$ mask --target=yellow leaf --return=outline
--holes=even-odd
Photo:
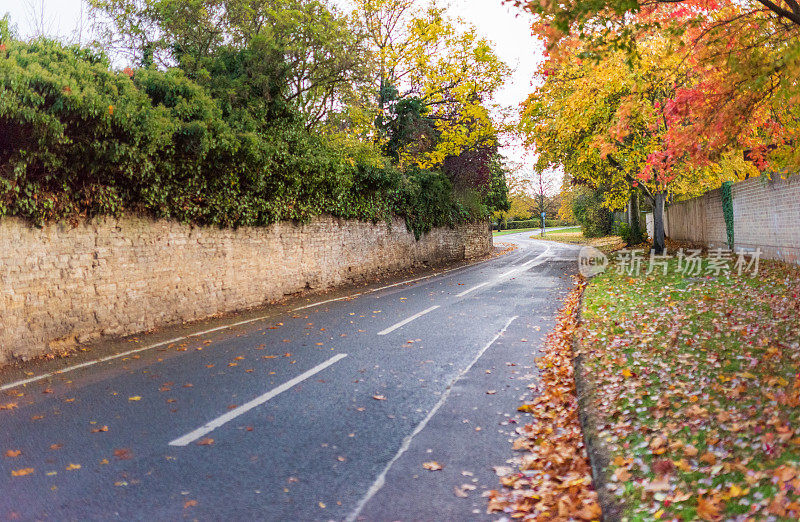
[[[430,461],[428,462],[423,463],[423,468],[427,470],[434,471],[442,470],[443,468],[444,467],[437,462],[435,461]]]
[[[13,478],[14,477],[17,477],[29,475],[34,473],[34,468],[25,468],[17,470],[12,470],[11,474]]]
[[[68,471],[81,469],[81,465],[79,464],[69,464],[66,468]]]
[[[141,397],[139,396],[132,396],[134,397],[129,397],[129,401],[140,401],[141,399]]]

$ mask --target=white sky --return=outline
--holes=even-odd
[[[458,16],[477,27],[479,32],[494,43],[498,54],[515,71],[495,98],[496,102],[515,110],[531,91],[531,80],[538,65],[542,60],[543,47],[531,34],[529,19],[515,8],[502,4],[502,0],[449,0],[451,14]],[[17,25],[23,38],[32,35],[37,13],[44,12],[44,24],[49,35],[75,38],[81,26],[82,0],[0,0],[0,16],[9,13],[12,23]],[[520,145],[513,140],[502,148],[501,152],[513,161],[522,164],[530,164],[531,160]],[[84,13],[84,24],[83,41],[90,39]]]

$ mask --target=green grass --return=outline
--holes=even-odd
[[[793,520],[800,516],[800,436],[800,348],[800,267],[764,261],[758,275],[707,276],[705,272],[691,276],[680,274],[673,259],[666,274],[632,275],[612,269],[592,280],[584,296],[584,327],[579,344],[587,356],[587,374],[595,391],[596,425],[600,427],[612,464],[607,471],[630,520],[733,518],[744,513],[758,520],[773,515],[778,520]]]
[[[541,231],[541,227],[534,228],[512,229],[500,231],[493,231],[493,236],[499,236],[517,233],[529,232],[534,231]],[[545,229],[547,234],[547,231],[552,229]],[[557,228],[559,227],[554,227]]]
[[[581,227],[573,227],[568,229],[554,231],[546,233],[544,237],[536,235],[531,236],[531,238],[571,244],[595,246],[594,247],[608,254],[623,247],[624,243],[619,236],[609,236],[601,238],[587,238],[583,236]]]
[[[581,234],[581,227],[577,226],[579,227],[574,227],[565,229],[557,230],[550,232],[546,232],[545,238],[548,238],[556,236],[571,235],[577,234]]]

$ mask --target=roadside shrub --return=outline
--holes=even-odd
[[[204,80],[198,83],[179,69],[159,70],[151,68],[114,72],[104,55],[44,39],[26,43],[11,39],[7,33],[0,49],[0,215],[18,215],[38,225],[50,220],[132,211],[199,224],[225,226],[261,226],[281,220],[305,221],[324,212],[345,218],[379,221],[400,214],[417,237],[437,226],[448,226],[487,215],[487,207],[471,196],[455,198],[451,182],[440,172],[414,170],[403,172],[392,166],[377,145],[338,135],[319,136],[306,131],[291,108],[250,101],[239,103],[240,95],[256,88],[240,75],[227,82],[207,77],[217,70],[236,72],[237,56],[225,55],[225,64],[203,69]]]
[[[613,231],[613,213],[602,205],[602,195],[596,191],[577,195],[573,201],[573,212],[577,220],[581,226],[583,235],[588,238],[604,237],[610,235]]]
[[[499,230],[510,229],[541,228],[541,219],[531,219],[527,220],[507,221],[498,223],[500,226]],[[546,219],[545,224],[546,228],[555,227],[573,226],[577,223],[571,223],[563,220],[555,219]]]
[[[632,246],[648,240],[647,230],[643,227],[641,228],[639,235],[634,234],[633,228],[626,222],[617,223],[616,232],[627,245]]]

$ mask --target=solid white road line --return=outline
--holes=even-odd
[[[290,389],[305,380],[322,371],[347,356],[347,354],[338,354],[330,359],[301,374],[272,390],[248,402],[209,422],[203,426],[169,443],[170,446],[174,446],[183,447],[188,445],[214,430],[256,407],[260,406],[276,396]]]
[[[392,459],[390,460],[354,509],[346,519],[346,522],[354,522],[371,498],[384,486],[386,477],[390,469],[394,464],[409,448],[414,437],[421,432],[449,397],[454,385],[465,375],[494,343],[503,335],[518,316],[513,316],[505,325],[478,353],[469,365],[456,376],[450,383],[440,399],[423,420],[403,441],[398,451]]]
[[[25,385],[58,375],[94,365],[100,363],[117,359],[170,344],[180,342],[195,337],[206,335],[211,333],[236,327],[270,318],[272,314],[255,318],[194,333],[131,350],[105,357],[67,367],[62,369],[0,386],[1,391]]]
[[[365,292],[361,292],[345,296],[307,305],[293,309],[293,312],[304,310],[333,302],[351,299],[356,297],[381,291],[387,289],[420,281],[440,276],[455,271],[476,266],[486,261],[482,261],[482,262],[460,266],[417,278],[411,279],[369,290]]]
[[[380,336],[386,335],[403,326],[441,307],[439,305],[435,305],[404,320],[399,322],[392,326],[378,333]]]

